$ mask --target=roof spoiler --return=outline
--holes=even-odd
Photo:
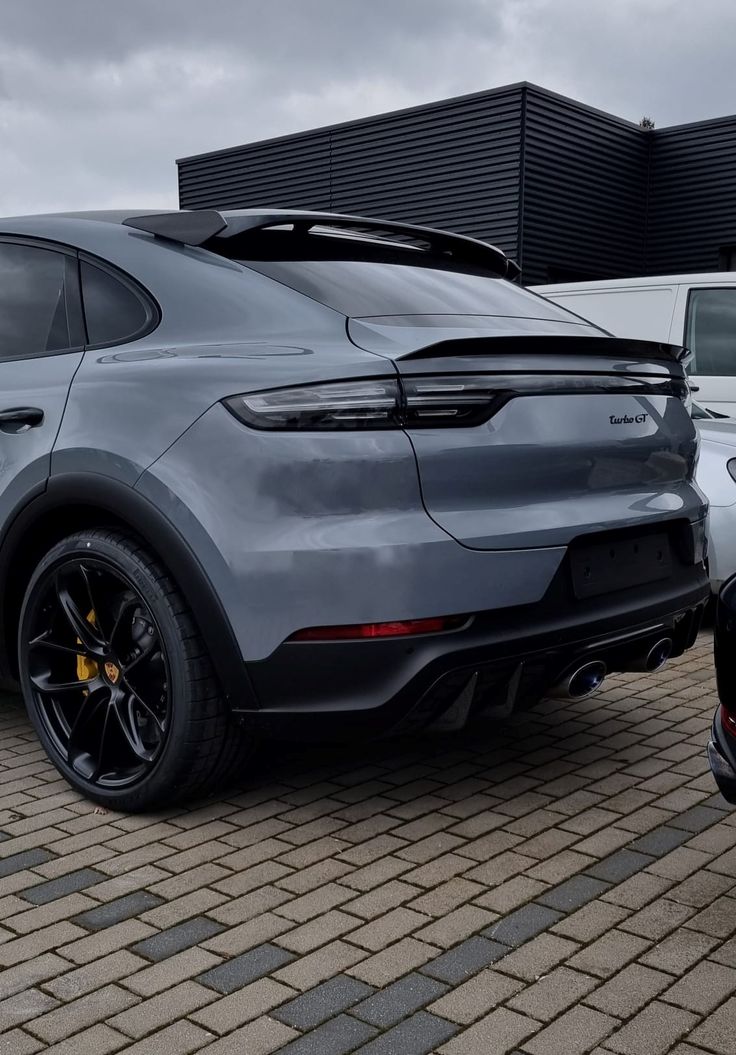
[[[514,280],[519,277],[520,267],[499,249],[491,244],[471,237],[422,226],[341,214],[283,210],[258,211],[230,214],[227,219],[216,210],[183,210],[179,211],[130,217],[122,221],[124,225],[156,236],[192,246],[204,246],[218,252],[218,242],[289,224],[296,231],[306,233],[315,227],[355,232],[362,235],[393,236],[421,243],[430,250],[449,255],[455,259],[487,268],[500,276]]]

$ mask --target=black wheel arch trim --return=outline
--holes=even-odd
[[[171,522],[146,498],[128,485],[109,477],[90,473],[69,473],[51,477],[44,491],[32,493],[16,506],[0,539],[0,597],[4,597],[6,584],[13,562],[22,550],[24,536],[44,517],[71,505],[88,506],[115,517],[148,544],[170,573],[188,604],[207,648],[228,704],[234,712],[258,709],[258,702],[230,622],[214,589],[196,556]],[[13,678],[17,676],[15,658],[8,650],[7,612],[4,603],[0,608],[0,675]]]

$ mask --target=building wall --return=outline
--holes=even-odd
[[[522,271],[524,283],[640,275],[644,266],[647,178],[649,144],[647,135],[635,125],[530,85],[526,90],[522,215]]]
[[[721,247],[736,245],[736,116],[657,130],[653,138],[645,273],[657,274],[719,270],[719,251]]]
[[[353,212],[445,228],[491,241],[521,263],[524,283],[718,269],[720,247],[732,245],[736,260],[736,117],[651,131],[530,84],[523,83],[178,161],[181,206],[185,208],[285,207]]]
[[[184,208],[242,208],[264,205],[352,212],[441,227],[487,239],[515,258],[518,253],[519,197],[523,87],[515,86],[352,122],[309,133],[272,140],[179,161],[180,204]]]

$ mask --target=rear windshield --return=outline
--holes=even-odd
[[[240,262],[352,318],[373,316],[431,314],[494,315],[577,321],[566,311],[508,282],[472,266],[456,264],[443,257],[416,250],[363,244],[354,239],[308,238],[301,253],[282,254],[277,259],[275,240],[271,233],[269,241],[253,247],[261,251],[251,252]]]

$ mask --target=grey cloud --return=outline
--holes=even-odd
[[[615,5],[589,0],[208,0],[3,0],[0,39],[0,213],[106,206],[176,206],[176,157],[526,79],[635,120],[646,113],[661,125],[736,111],[731,69],[736,9],[728,0],[700,0],[699,5],[684,5],[678,0],[618,0]]]

